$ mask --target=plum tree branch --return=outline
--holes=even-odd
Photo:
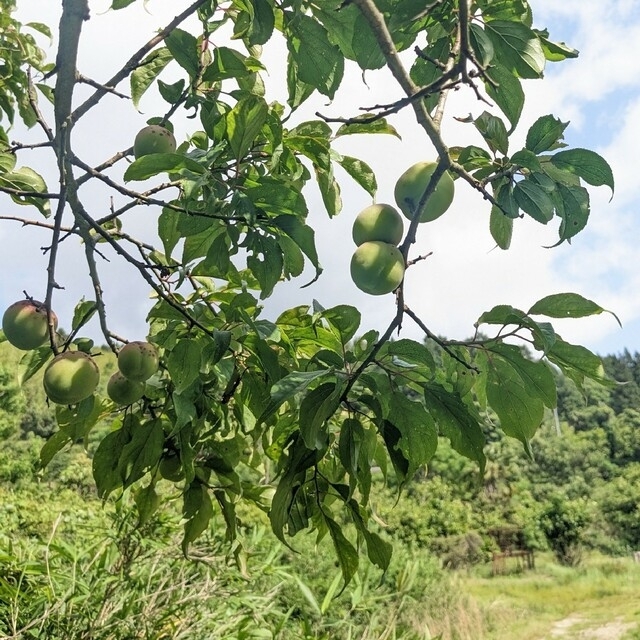
[[[139,66],[145,55],[151,51],[155,46],[161,42],[180,24],[191,15],[196,12],[199,7],[210,0],[197,0],[179,14],[164,28],[137,51],[112,78],[98,88],[88,99],[75,109],[71,116],[71,121],[76,122],[87,112],[99,103],[101,99],[115,88],[120,82],[126,78]]]

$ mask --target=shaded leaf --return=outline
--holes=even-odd
[[[262,422],[266,420],[275,413],[282,403],[292,398],[297,394],[303,391],[313,382],[321,378],[330,374],[331,370],[320,370],[316,371],[295,371],[285,376],[273,385],[271,389],[271,400],[257,421]]]
[[[526,143],[526,148],[536,154],[555,148],[558,142],[562,140],[564,132],[569,123],[565,123],[551,115],[545,115],[537,119],[527,132]]]
[[[195,80],[200,70],[200,63],[198,43],[196,38],[188,32],[178,28],[174,28],[164,41],[172,56],[181,67],[186,70],[190,77]]]
[[[542,422],[544,414],[544,405],[541,399],[528,394],[517,373],[510,364],[497,356],[489,359],[490,365],[487,373],[486,392],[487,401],[498,416],[501,428],[506,435],[516,438],[522,442],[527,452],[531,455],[530,440]]]
[[[390,398],[389,409],[386,419],[393,424],[400,434],[397,446],[408,463],[406,475],[409,480],[420,467],[431,459],[437,447],[437,432],[433,419],[421,403],[410,400],[403,393],[394,392]]]
[[[487,93],[495,102],[510,122],[511,126],[510,131],[514,130],[518,123],[523,109],[525,97],[520,80],[514,76],[512,72],[500,64],[493,64],[486,71],[487,76],[492,82],[485,82],[485,86]]]
[[[587,149],[575,148],[577,149],[564,150],[552,155],[551,162],[558,168],[575,173],[577,175],[590,185],[597,186],[605,185],[610,187],[613,194],[614,188],[614,179],[612,171],[608,163],[597,153]]]
[[[526,79],[541,78],[545,65],[545,56],[540,41],[535,33],[521,22],[502,20],[492,20],[485,23],[485,30],[492,42],[496,51],[496,57],[506,66],[520,77]]]
[[[226,116],[227,130],[230,145],[236,159],[241,159],[248,152],[253,145],[255,139],[268,118],[268,106],[264,99],[258,96],[253,95],[239,101]]]
[[[486,460],[483,450],[485,443],[485,438],[481,427],[479,418],[462,399],[457,393],[451,393],[439,384],[435,383],[427,383],[424,388],[425,401],[427,409],[435,421],[439,434],[448,438],[454,450],[462,455],[479,463],[481,476],[483,476]]]

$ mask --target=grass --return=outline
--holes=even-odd
[[[582,566],[575,568],[562,567],[554,563],[549,555],[536,557],[537,569],[530,571],[516,572],[509,575],[490,577],[490,566],[481,567],[474,574],[461,578],[461,587],[472,595],[484,612],[486,631],[483,635],[483,640],[505,639],[534,640],[549,638],[555,623],[570,617],[580,619],[565,631],[564,638],[578,637],[579,631],[596,628],[618,620],[622,622],[640,625],[640,566],[629,558],[611,558],[595,555],[586,558]],[[630,639],[640,637],[631,630],[626,637]]]

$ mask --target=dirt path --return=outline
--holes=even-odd
[[[635,623],[626,623],[620,618],[601,626],[587,628],[573,629],[577,625],[582,625],[586,620],[578,616],[570,616],[555,623],[551,631],[551,638],[566,639],[570,638],[584,640],[621,640],[626,632],[635,627]]]

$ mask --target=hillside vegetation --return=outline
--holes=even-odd
[[[16,382],[17,354],[5,344],[0,352],[0,606],[0,637],[58,639],[147,638],[151,639],[242,638],[540,638],[578,610],[564,636],[616,620],[631,625],[638,620],[634,594],[640,585],[640,568],[631,561],[630,552],[640,547],[640,355],[626,353],[605,358],[611,376],[626,383],[609,388],[588,385],[584,396],[571,384],[561,380],[558,415],[550,415],[532,443],[533,459],[526,455],[521,444],[489,431],[486,476],[442,443],[427,472],[405,488],[399,501],[392,473],[376,475],[375,507],[381,533],[394,544],[394,561],[386,575],[367,564],[343,593],[340,572],[326,544],[308,536],[293,538],[297,553],[271,539],[265,514],[257,509],[241,513],[241,543],[229,554],[220,517],[186,560],[180,549],[179,485],[159,482],[169,506],[141,522],[126,505],[137,498],[135,490],[103,505],[96,497],[91,475],[91,447],[70,446],[43,471],[40,467],[40,449],[54,432],[55,422],[35,377],[21,392]],[[536,550],[537,569],[520,573],[515,564],[509,566],[509,575],[492,577],[489,560],[497,545],[490,533],[498,529],[519,531],[528,546]],[[116,363],[106,354],[100,361],[105,381]],[[631,626],[622,626],[628,638],[636,637]],[[110,426],[98,424],[95,437]]]

